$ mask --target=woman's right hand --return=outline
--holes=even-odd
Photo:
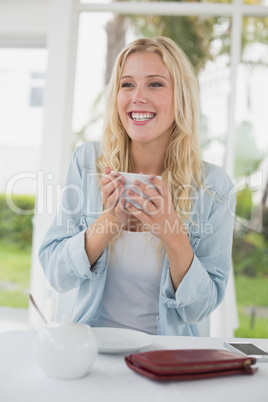
[[[123,193],[125,189],[124,184],[125,178],[117,172],[112,172],[108,166],[105,170],[105,176],[102,177],[100,181],[101,187],[102,200],[104,207],[104,213],[108,214],[110,219],[115,223],[122,225],[126,224],[128,219],[128,212],[125,208],[124,210],[125,200],[120,198]]]

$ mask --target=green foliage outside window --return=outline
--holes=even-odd
[[[27,195],[13,195],[11,200],[12,202],[11,209],[7,202],[6,195],[4,194],[0,194],[0,239],[6,243],[15,245],[19,248],[27,248],[31,247],[32,239],[32,222],[35,199],[35,197]],[[20,211],[22,213],[16,213]]]

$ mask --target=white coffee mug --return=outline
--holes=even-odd
[[[124,184],[125,190],[121,197],[122,197],[128,202],[129,202],[139,209],[143,209],[140,205],[127,195],[127,190],[130,189],[136,193],[142,196],[147,199],[149,199],[146,195],[133,186],[133,182],[136,180],[140,181],[140,182],[144,183],[150,187],[154,188],[154,185],[150,182],[149,177],[150,176],[145,174],[139,173],[140,174],[133,173],[119,172],[119,174],[125,178],[125,180]],[[162,178],[159,176],[155,176],[160,179]]]

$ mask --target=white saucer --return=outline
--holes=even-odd
[[[117,328],[97,327],[92,327],[97,339],[98,347],[98,351],[101,353],[118,353],[133,352],[138,351],[142,349],[151,345],[154,341],[154,337],[148,334],[138,331],[134,330]]]

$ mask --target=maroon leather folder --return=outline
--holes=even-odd
[[[223,350],[207,349],[195,349],[183,350],[161,350],[138,353],[129,355],[125,357],[125,362],[131,369],[140,374],[155,380],[163,381],[178,380],[191,380],[241,374],[254,374],[258,369],[251,366],[257,362],[255,358],[241,356],[235,353]]]

